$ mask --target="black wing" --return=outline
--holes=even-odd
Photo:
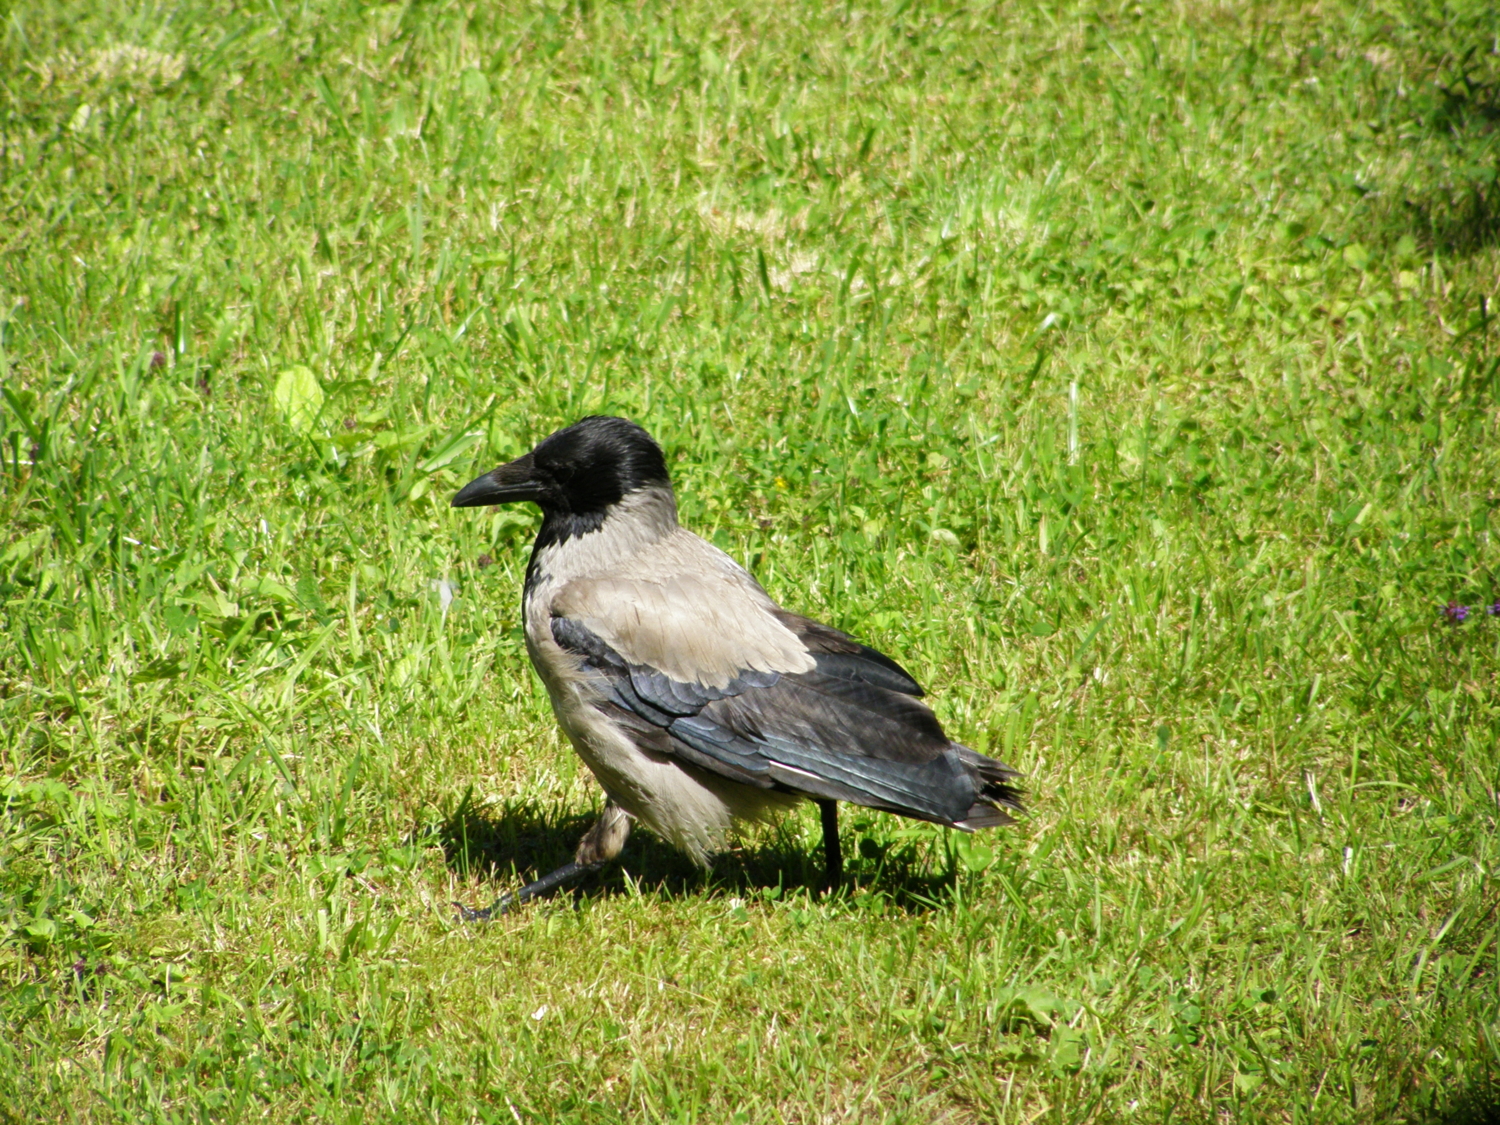
[[[777,615],[801,640],[816,663],[811,672],[787,673],[742,670],[721,688],[674,679],[651,667],[631,663],[582,623],[567,617],[553,617],[550,630],[558,644],[581,658],[616,720],[631,730],[641,745],[741,783],[890,810],[908,816],[966,828],[985,827],[1009,821],[1001,807],[1020,809],[1014,770],[947,739],[933,712],[919,701],[921,686],[893,660],[831,628],[781,610]]]

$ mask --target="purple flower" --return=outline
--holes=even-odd
[[[1459,625],[1466,620],[1470,612],[1469,607],[1455,602],[1450,602],[1443,608],[1442,612],[1450,624]]]

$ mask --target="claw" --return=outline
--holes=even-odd
[[[458,910],[461,923],[489,922],[495,917],[509,913],[510,909],[536,898],[541,897],[572,881],[601,867],[602,863],[582,865],[573,862],[513,892],[503,895],[489,907],[482,909],[475,909],[456,902],[452,903]]]
[[[450,903],[458,912],[460,922],[464,924],[475,923],[486,923],[501,915],[507,914],[515,902],[515,896],[508,894],[503,896],[490,906],[482,909],[470,907],[457,901]]]

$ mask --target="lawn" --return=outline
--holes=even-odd
[[[1500,542],[1500,14],[1483,0],[1291,3],[673,4],[39,1],[4,6],[0,48],[0,1121],[119,1122],[1428,1122],[1485,1099],[1500,1062]],[[591,411],[638,419],[667,449],[685,522],[747,564],[776,599],[891,652],[918,676],[951,734],[1024,770],[1029,812],[1017,826],[976,837],[846,807],[850,886],[822,898],[816,809],[748,833],[705,874],[641,830],[618,865],[579,890],[478,927],[458,924],[452,901],[477,905],[566,859],[603,798],[559,735],[520,638],[520,589],[535,511],[447,507],[462,483]]]

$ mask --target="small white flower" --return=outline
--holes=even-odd
[[[437,579],[429,582],[429,587],[437,593],[441,612],[445,615],[458,592],[458,586],[447,579]]]

